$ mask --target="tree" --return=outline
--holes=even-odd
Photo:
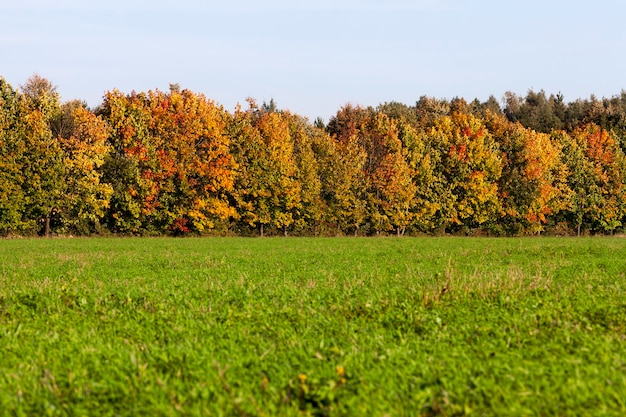
[[[497,99],[491,94],[486,102],[481,102],[476,98],[469,106],[470,113],[476,117],[481,118],[486,118],[488,113],[498,115],[502,115],[504,114]]]
[[[486,123],[500,147],[502,162],[502,172],[498,182],[502,205],[502,217],[499,221],[509,233],[537,233],[543,230],[549,216],[553,215],[566,208],[570,191],[566,183],[567,169],[561,160],[561,145],[547,134],[524,128],[519,122],[511,123],[497,115],[492,115]]]
[[[359,140],[358,133],[367,118],[365,109],[348,104],[340,109],[335,116],[330,119],[326,129],[327,135],[320,137],[316,144],[316,153],[320,162],[321,192],[322,197],[328,209],[326,218],[329,225],[336,230],[336,234],[352,232],[356,237],[366,221],[367,211],[367,179],[364,174],[364,166],[368,157]]]
[[[53,135],[51,125],[60,112],[60,98],[55,87],[47,80],[36,75],[30,78],[22,88],[23,92],[20,102],[23,126],[24,151],[19,162],[22,172],[22,190],[24,194],[25,203],[22,215],[23,221],[31,224],[33,229],[37,228],[36,224],[41,225],[41,232],[46,236],[50,236],[52,218],[58,215],[58,210],[64,197],[64,155],[59,143]]]
[[[107,123],[111,130],[108,141],[111,151],[106,158],[102,169],[104,181],[112,186],[113,190],[108,211],[104,220],[107,227],[112,231],[118,233],[140,233],[148,222],[146,217],[153,212],[153,182],[144,174],[148,169],[148,148],[152,146],[149,131],[150,116],[135,92],[128,96],[117,90],[106,92],[99,114]]]
[[[568,184],[573,192],[568,216],[571,222],[576,228],[579,235],[583,227],[595,232],[605,232],[614,230],[621,225],[625,210],[624,202],[625,192],[623,180],[626,173],[624,155],[612,134],[596,125],[591,124],[575,130],[571,136],[563,132],[559,133],[558,138],[563,145],[563,160],[569,169]]]
[[[404,122],[409,124],[413,126],[418,126],[420,122],[414,109],[405,104],[393,101],[391,102],[387,102],[382,104],[377,107],[377,111],[381,112],[388,116],[389,118]]]
[[[414,109],[418,122],[418,124],[414,127],[428,129],[432,126],[434,121],[450,113],[450,105],[449,101],[437,99],[432,97],[423,96],[415,103]]]
[[[124,232],[136,233],[143,231],[182,233],[196,232],[201,233],[214,228],[219,221],[225,221],[235,213],[227,199],[227,194],[232,188],[235,163],[229,151],[230,142],[225,130],[230,118],[223,109],[204,97],[187,90],[172,89],[169,93],[151,90],[147,93],[124,95],[117,91],[107,92],[102,110],[102,114],[112,127],[110,142],[113,151],[104,168],[107,178],[113,185],[114,193],[108,219],[111,228]]]
[[[523,126],[534,130],[538,132],[549,133],[553,130],[558,130],[563,128],[564,124],[565,110],[563,104],[563,97],[559,94],[556,96],[552,95],[548,98],[543,90],[536,92],[530,89],[524,99],[510,92],[505,93],[505,100],[506,104],[504,112],[510,121],[515,122],[520,122]]]
[[[379,209],[374,213],[380,215],[377,231],[385,231],[395,227],[397,235],[403,234],[407,228],[413,221],[413,207],[415,200],[416,187],[413,181],[412,174],[406,161],[404,155],[400,152],[391,152],[386,155],[380,163],[373,174],[373,184],[377,192],[377,199],[374,201],[379,205]]]
[[[370,187],[368,191],[369,201],[369,214],[374,231],[378,234],[394,229],[399,236],[412,223],[412,207],[414,203],[416,188],[412,180],[412,174],[406,160],[406,153],[399,138],[399,130],[397,121],[380,112],[370,113],[366,124],[362,128],[359,136],[361,144],[368,156],[364,173],[368,180]]]
[[[3,192],[0,196],[0,221],[2,233],[12,232],[41,233],[48,237],[52,232],[75,231],[78,225],[85,222],[97,223],[108,203],[110,187],[100,183],[99,167],[108,150],[104,145],[108,131],[103,121],[98,119],[79,102],[60,104],[60,99],[55,87],[49,81],[38,76],[32,76],[26,83],[21,94],[11,88],[1,79],[1,105],[2,159],[0,166],[0,180]]]
[[[475,228],[494,220],[500,209],[497,184],[501,171],[501,160],[495,142],[481,121],[474,116],[463,113],[456,112],[435,120],[431,129],[423,134],[421,139],[432,152],[432,161],[435,165],[434,170],[432,202],[437,208],[434,221],[435,225],[440,228],[458,227]]]
[[[25,149],[25,144],[23,138],[23,127],[22,122],[24,118],[23,107],[20,103],[20,94],[0,76],[0,234],[5,235],[11,232],[22,232],[26,226],[23,221],[22,214],[25,207],[25,198],[22,187],[23,175],[21,163]]]
[[[436,220],[435,214],[446,207],[451,207],[454,198],[449,189],[442,174],[438,169],[440,167],[441,155],[436,147],[431,145],[439,141],[431,141],[429,135],[417,130],[411,125],[401,121],[398,125],[399,132],[398,136],[401,141],[408,168],[415,190],[410,211],[410,221],[409,226],[414,226],[418,231],[427,232],[435,230],[440,226]]]
[[[317,235],[325,213],[326,208],[321,196],[322,185],[320,175],[320,164],[314,148],[315,139],[326,134],[324,130],[309,123],[307,119],[285,112],[282,114],[286,118],[294,145],[294,155],[296,166],[296,180],[299,184],[300,192],[300,204],[296,206],[294,213],[294,227],[298,230],[306,230]]]
[[[301,186],[297,178],[297,168],[294,156],[294,144],[286,118],[279,112],[260,111],[254,101],[249,99],[250,108],[246,111],[236,109],[230,129],[233,144],[231,151],[238,165],[232,196],[237,208],[238,217],[247,225],[258,228],[260,236],[264,236],[266,226],[270,225],[282,230],[286,234],[287,229],[295,222],[294,215],[301,206]]]
[[[35,110],[41,113],[46,121],[52,121],[60,114],[60,96],[55,85],[47,79],[37,74],[33,74],[24,85],[20,86],[21,91],[31,110]]]
[[[364,164],[360,167],[360,174],[362,190],[360,199],[366,203],[367,210],[366,214],[371,230],[377,234],[389,231],[395,228],[397,234],[401,234],[412,221],[412,210],[416,188],[412,181],[411,171],[407,163],[404,150],[399,135],[398,122],[382,112],[370,108],[365,109],[348,105],[341,109],[329,122],[329,131],[342,146],[360,148],[365,158]]]
[[[320,193],[326,208],[325,220],[328,225],[335,230],[337,234],[351,232],[356,236],[364,223],[367,215],[366,198],[366,181],[364,177],[362,167],[366,160],[367,155],[357,142],[356,137],[345,138],[341,141],[337,141],[335,137],[326,134],[315,137],[314,147],[319,167],[321,186]]]
[[[58,132],[57,139],[64,156],[63,198],[59,203],[57,210],[63,226],[76,232],[87,234],[100,229],[100,221],[104,216],[109,204],[113,190],[110,184],[103,183],[100,169],[110,151],[107,141],[109,136],[109,130],[103,120],[91,112],[80,102],[70,102],[61,106],[61,119],[55,124],[62,127]]]
[[[222,108],[202,95],[186,90],[179,91],[173,88],[169,94],[161,92],[148,92],[147,99],[151,115],[150,132],[156,147],[156,165],[150,174],[160,183],[156,198],[161,203],[160,214],[167,217],[167,228],[176,233],[186,233],[190,231],[203,232],[215,228],[218,222],[224,223],[236,213],[228,201],[228,193],[233,189],[235,162],[230,152],[230,139],[225,131],[231,118]]]

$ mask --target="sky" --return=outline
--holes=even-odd
[[[373,106],[392,101],[413,105],[422,96],[487,100],[491,94],[500,100],[507,90],[524,96],[529,90],[562,93],[567,101],[594,96],[611,97],[626,89],[626,3],[622,0],[378,0],[268,0],[264,1],[136,0],[23,0],[2,2],[0,9],[0,75],[17,88],[36,72],[56,85],[63,100],[82,99],[92,107],[99,105],[106,91],[116,89],[126,93],[158,89],[167,91],[171,82],[207,96],[231,111],[250,96],[260,103],[274,100],[278,107],[310,118],[327,120],[346,104]]]

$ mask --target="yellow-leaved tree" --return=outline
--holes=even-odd
[[[230,129],[232,141],[231,152],[238,166],[236,173],[232,197],[235,202],[239,219],[248,226],[257,228],[259,235],[264,236],[267,226],[271,226],[286,234],[288,229],[296,220],[295,214],[301,207],[301,185],[297,178],[298,170],[294,153],[294,142],[288,121],[288,117],[281,112],[259,108],[253,100],[249,98],[249,109],[244,111],[239,108],[235,111]]]

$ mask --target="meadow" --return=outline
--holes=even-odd
[[[0,241],[0,415],[14,416],[145,415],[283,416],[556,415],[626,415],[626,239],[604,238],[156,238],[17,239]]]

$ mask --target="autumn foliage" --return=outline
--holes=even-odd
[[[172,85],[169,91],[130,92],[108,91],[101,105],[92,110],[80,101],[62,103],[54,85],[35,75],[17,90],[0,77],[0,235],[100,234],[183,235],[282,235],[490,234],[494,235],[606,233],[623,230],[625,222],[626,131],[624,99],[566,103],[561,98],[530,92],[526,99],[507,93],[503,110],[493,98],[485,102],[446,101],[423,97],[413,106],[387,102],[376,108],[345,105],[325,124],[277,108],[274,102],[258,105],[252,98],[231,113],[203,95]]]

